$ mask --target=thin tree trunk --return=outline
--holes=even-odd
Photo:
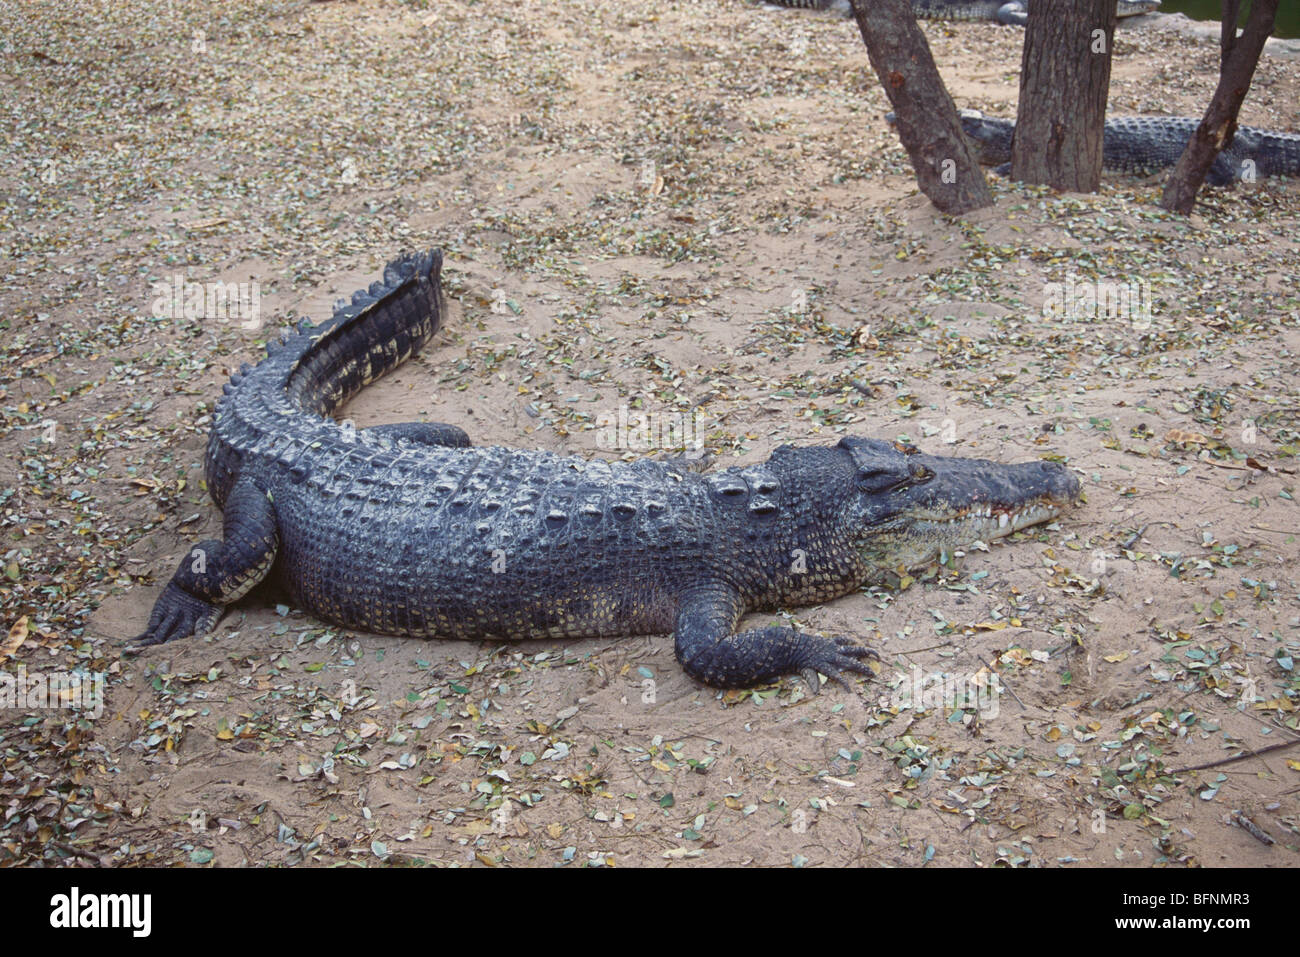
[[[1100,185],[1104,125],[1109,83],[1117,0],[1035,0],[1030,4],[1022,60],[1018,116],[1012,144],[1012,177],[1023,182],[1048,184],[1059,190],[1095,192]]]
[[[1222,0],[1222,12],[1220,41],[1221,53],[1220,69],[1222,70],[1226,64],[1228,56],[1236,40],[1241,0]]]
[[[894,110],[899,137],[916,172],[919,188],[939,210],[954,215],[994,204],[974,150],[963,133],[959,115],[939,75],[924,35],[918,26],[908,0],[853,0],[853,10],[871,63]]]
[[[1220,151],[1231,144],[1237,129],[1237,117],[1268,36],[1272,33],[1279,0],[1253,0],[1245,29],[1241,37],[1235,37],[1239,0],[1224,0],[1221,39],[1221,65],[1218,85],[1200,124],[1181,155],[1165,186],[1161,201],[1162,208],[1185,214],[1192,212],[1197,193]],[[1236,175],[1249,175],[1250,171],[1236,170]]]

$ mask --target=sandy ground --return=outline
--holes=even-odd
[[[1296,459],[1300,451],[1300,183],[1262,182],[1208,195],[1188,220],[1158,210],[1160,181],[1107,178],[1099,196],[1061,195],[993,180],[997,207],[949,220],[917,193],[856,32],[844,21],[728,0],[530,2],[144,3],[0,4],[5,125],[17,131],[0,154],[5,346],[0,373],[5,669],[104,672],[103,715],[17,708],[0,711],[0,860],[55,863],[701,865],[1295,866],[1300,860],[1300,748],[1185,770],[1297,739],[1300,602]],[[861,637],[885,658],[877,677],[810,697],[797,679],[733,694],[697,686],[674,662],[670,636],[554,644],[426,643],[330,629],[262,591],[239,603],[211,636],[121,656],[188,544],[221,530],[201,477],[206,431],[221,382],[297,316],[319,319],[401,249],[438,245],[446,249],[451,318],[435,345],[346,409],[358,426],[415,419],[458,423],[478,442],[605,456],[595,424],[603,413],[694,411],[718,464],[762,461],[778,443],[829,443],[846,433],[909,439],[932,451],[1016,461],[1053,456],[1079,473],[1087,500],[1056,522],[895,584],[789,614],[801,627]],[[1198,113],[1214,87],[1214,40],[1156,26],[1119,32],[1111,113]],[[925,32],[958,105],[1013,116],[1021,33],[991,24],[929,24]],[[154,314],[155,284],[258,281],[262,326]],[[1242,115],[1250,125],[1300,130],[1298,61],[1266,56]],[[1044,313],[1043,304],[1064,283],[1135,285],[1150,308],[1112,317]]]

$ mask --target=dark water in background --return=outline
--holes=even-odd
[[[1221,15],[1222,7],[1220,0],[1162,0],[1160,12],[1169,13],[1181,12],[1194,19],[1218,21]],[[1285,38],[1300,38],[1300,3],[1295,0],[1281,0],[1277,14],[1273,36]],[[1239,25],[1244,26],[1249,3],[1244,0],[1241,5],[1243,9]]]

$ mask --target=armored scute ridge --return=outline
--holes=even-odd
[[[765,463],[701,474],[666,461],[606,462],[537,451],[471,446],[465,432],[452,425],[417,422],[347,430],[328,417],[364,385],[397,367],[431,340],[441,326],[440,251],[400,257],[385,269],[383,279],[337,307],[330,321],[286,335],[259,364],[232,377],[216,410],[206,461],[209,489],[224,513],[223,538],[192,547],[158,599],[137,648],[211,629],[223,609],[273,572],[301,606],[320,618],[360,630],[429,638],[549,639],[673,633],[677,658],[692,676],[713,686],[742,686],[798,672],[817,689],[817,671],[844,682],[844,672],[865,673],[869,650],[844,637],[820,637],[780,626],[735,632],[745,612],[826,601],[901,568],[925,565],[947,550],[1004,536],[1054,516],[1079,493],[1079,481],[1058,464],[1037,462],[1015,465],[926,455],[909,446],[851,436],[830,447],[779,447]]]

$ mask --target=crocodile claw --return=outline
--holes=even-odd
[[[131,640],[123,650],[127,653],[137,653],[145,647],[206,632],[216,623],[222,611],[222,606],[211,603],[188,593],[173,583],[169,583],[156,603],[145,631]]]
[[[799,675],[807,687],[810,694],[815,695],[820,693],[820,675],[816,668],[810,667],[805,667],[799,671]]]
[[[808,687],[811,694],[819,694],[821,685],[818,673],[824,674],[852,693],[856,691],[844,675],[845,671],[871,676],[875,673],[859,659],[867,658],[881,660],[879,654],[872,649],[859,644],[853,639],[842,636],[827,638],[808,636],[812,640],[804,655],[798,673]]]

